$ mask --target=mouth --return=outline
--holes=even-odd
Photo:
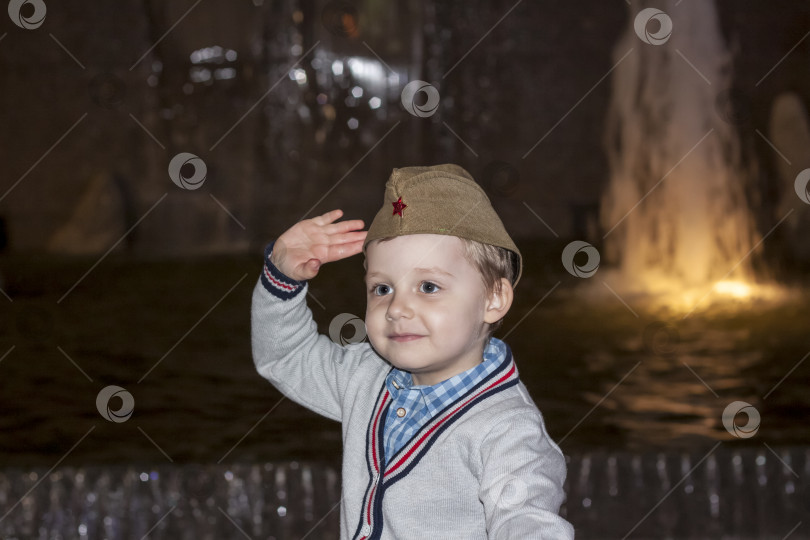
[[[394,334],[387,337],[396,342],[404,342],[413,341],[421,338],[425,336],[420,335],[410,334]]]

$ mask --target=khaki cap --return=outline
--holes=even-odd
[[[368,243],[376,239],[416,234],[444,234],[505,248],[514,254],[513,262],[514,278],[512,284],[514,289],[522,274],[522,255],[508,234],[485,192],[465,169],[455,164],[443,164],[434,166],[395,168],[385,186],[384,203],[371,223],[362,249],[365,255]]]

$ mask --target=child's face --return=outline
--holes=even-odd
[[[434,385],[482,362],[483,342],[488,323],[497,321],[502,314],[491,320],[495,315],[487,311],[486,291],[479,272],[464,257],[462,240],[448,235],[417,234],[396,237],[386,242],[373,241],[367,247],[367,271],[366,275],[367,309],[365,321],[370,341],[379,354],[399,369],[411,372],[415,384]],[[421,337],[408,339],[396,338],[393,334],[414,334]]]

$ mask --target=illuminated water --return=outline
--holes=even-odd
[[[678,290],[726,279],[748,281],[753,279],[752,261],[761,251],[751,207],[759,201],[746,191],[755,175],[748,155],[744,158],[736,128],[721,116],[718,103],[731,82],[731,57],[721,33],[715,5],[712,1],[691,2],[665,1],[654,4],[672,21],[673,31],[662,45],[645,44],[637,35],[631,21],[648,3],[634,0],[629,7],[626,31],[613,50],[616,68],[611,77],[612,92],[605,138],[610,167],[608,187],[603,197],[601,215],[605,243],[603,259],[617,263],[620,270],[614,286],[627,290]],[[652,20],[646,28],[655,33],[659,25]]]
[[[338,500],[328,478],[339,470],[341,451],[339,426],[283,399],[253,368],[248,342],[250,297],[260,257],[149,262],[110,257],[57,307],[56,301],[95,261],[82,259],[6,259],[7,289],[14,299],[0,321],[0,354],[8,353],[0,363],[0,516],[0,537],[32,538],[41,525],[71,524],[65,537],[76,538],[81,519],[103,532],[107,518],[136,537],[179,503],[150,537],[194,538],[241,538],[220,508],[253,537],[301,538]],[[581,282],[556,265],[561,246],[522,242],[535,261],[521,282],[520,291],[499,335],[512,347],[521,376],[545,417],[549,431],[570,459],[568,510],[583,538],[620,538],[683,478],[683,464],[698,468],[643,523],[632,538],[661,537],[650,531],[681,531],[689,523],[705,531],[762,530],[781,539],[806,514],[807,488],[810,399],[806,390],[810,380],[810,297],[805,293],[776,305],[714,304],[683,319],[683,311],[650,311],[632,298],[582,296]],[[326,268],[311,290],[310,306],[322,333],[339,313],[365,313],[362,281],[347,287],[362,270],[358,259]],[[123,386],[135,396],[135,412],[126,423],[104,421],[96,409],[96,394],[109,383]],[[720,422],[724,407],[736,400],[750,402],[761,414],[761,427],[751,439],[734,438]],[[334,512],[310,538],[327,538],[336,525]],[[692,509],[693,521],[677,519],[683,504]],[[38,482],[55,464],[62,475]],[[158,470],[158,480],[141,481],[140,474]],[[78,468],[86,472],[83,487],[75,488]],[[276,482],[298,482],[302,487],[274,488]],[[279,492],[309,494],[282,501]],[[279,520],[278,506],[288,509],[289,520]],[[287,537],[278,532],[279,523],[290,523]],[[203,319],[204,315],[236,284],[236,288]],[[710,488],[715,490],[720,504],[713,509]],[[590,279],[601,286],[601,270]],[[279,480],[278,467],[291,471]],[[306,480],[306,466],[317,480]]]

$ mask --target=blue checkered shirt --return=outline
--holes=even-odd
[[[504,342],[492,336],[484,351],[482,362],[470,369],[432,386],[420,385],[414,386],[411,373],[394,368],[386,377],[385,383],[392,397],[392,401],[387,413],[384,430],[384,441],[386,462],[412,438],[415,433],[433,417],[490,374],[500,365],[506,354],[506,346]],[[406,413],[401,417],[396,412],[402,408]]]

